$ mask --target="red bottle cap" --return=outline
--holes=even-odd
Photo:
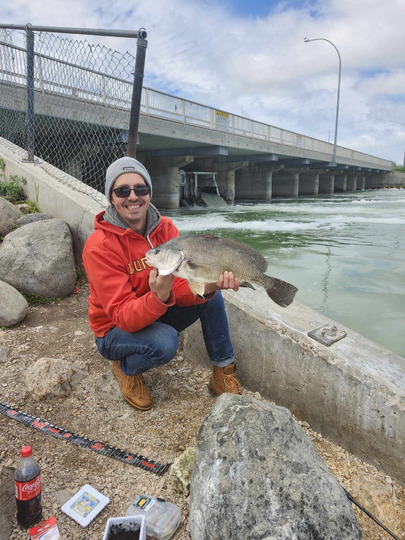
[[[28,457],[32,455],[32,447],[28,446],[23,446],[21,450],[21,456],[24,458]]]

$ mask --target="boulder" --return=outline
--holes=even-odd
[[[22,214],[19,209],[7,200],[1,197],[0,198],[0,236],[5,236],[11,231],[12,231],[17,224],[17,221]]]
[[[6,282],[27,295],[34,294],[50,298],[63,297],[70,293],[74,288],[76,279],[75,263],[73,254],[71,233],[66,223],[59,219],[47,219],[49,220],[31,223],[17,229],[6,236],[0,249],[0,279]]]
[[[28,312],[29,306],[25,298],[13,287],[4,281],[0,281],[0,326],[9,327],[19,323],[25,318]]]
[[[34,213],[30,214],[25,214],[20,217],[17,222],[18,227],[21,227],[27,224],[38,221],[44,221],[49,219],[53,219],[53,216],[49,214],[43,213]]]
[[[256,400],[252,398],[229,394],[222,394],[200,428],[191,485],[190,506],[190,532],[193,540],[201,540],[211,538],[218,540],[301,539],[345,540],[364,538],[351,506],[342,487],[328,469],[303,431],[294,420],[287,409]]]
[[[77,383],[82,379],[85,372],[85,368],[83,364],[72,364],[65,360],[44,357],[39,359],[27,369],[26,376],[26,385],[33,397],[40,400],[49,396],[55,396],[59,397],[68,396]]]

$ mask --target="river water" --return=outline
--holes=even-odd
[[[405,189],[387,189],[290,199],[275,199],[270,203],[243,202],[225,209],[196,208],[165,211],[165,215],[171,217],[182,234],[195,234],[208,233],[241,241],[261,252],[268,260],[269,266],[266,273],[289,282],[298,287],[297,300],[389,349],[399,355],[405,357]]]

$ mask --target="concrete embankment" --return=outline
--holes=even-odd
[[[405,484],[405,360],[386,349],[296,302],[287,308],[280,308],[269,299],[263,291],[241,290],[237,293],[224,292],[238,367],[238,374],[243,385],[286,407],[320,433]],[[85,240],[92,231],[94,217],[107,203],[98,193],[71,177],[46,164],[27,164],[22,161],[26,153],[7,141],[0,139],[0,156],[6,163],[5,177],[15,174],[27,179],[26,191],[29,198],[36,201],[41,210],[67,221],[73,233],[76,254],[80,255]],[[198,323],[185,332],[184,349],[189,358],[200,363],[208,362],[199,327]],[[328,324],[337,325],[339,331],[345,331],[348,335],[328,347],[309,337],[308,332]]]

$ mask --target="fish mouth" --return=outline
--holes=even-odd
[[[179,256],[176,262],[170,267],[163,270],[154,265],[150,258],[146,254],[146,262],[152,266],[158,268],[160,276],[161,275],[167,275],[171,274],[177,270],[182,263],[184,259],[183,251],[179,251]]]

